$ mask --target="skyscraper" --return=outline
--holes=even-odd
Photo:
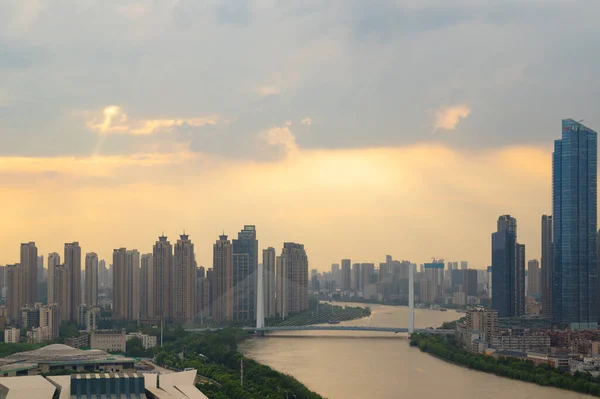
[[[98,257],[96,253],[92,252],[87,254],[85,260],[85,304],[89,307],[93,307],[98,305]]]
[[[492,234],[492,308],[498,311],[499,317],[512,317],[524,314],[524,246],[517,251],[517,221],[509,215],[504,215],[499,217],[497,224],[497,232]]]
[[[256,303],[255,289],[257,276],[256,272],[258,265],[258,242],[256,238],[256,228],[252,225],[245,225],[242,231],[238,232],[238,238],[233,240],[232,245],[233,279],[233,304],[234,308],[233,312],[234,320],[239,320],[252,321],[256,319],[255,309]]]
[[[304,249],[304,245],[291,242],[287,242],[283,244],[283,249],[281,252],[281,257],[282,266],[287,272],[287,283],[289,284],[289,289],[287,293],[284,297],[285,304],[283,306],[287,313],[297,313],[302,312],[308,309],[308,258]]]
[[[153,287],[154,289],[153,274],[153,257],[151,253],[142,255],[141,259],[140,280],[140,317],[146,319],[153,318],[154,314]]]
[[[341,264],[341,279],[340,286],[342,291],[347,291],[351,289],[351,260],[349,259],[342,259]]]
[[[541,289],[541,276],[539,264],[538,260],[535,259],[528,261],[527,275],[528,277],[528,296],[536,298],[540,297]]]
[[[37,261],[38,263],[37,254],[37,248],[34,242],[30,242],[21,244],[20,253],[20,259],[21,271],[20,276],[21,291],[20,300],[21,302],[20,307],[29,304],[33,305],[37,300]]]
[[[189,235],[183,234],[175,245],[174,262],[174,271],[173,275],[174,283],[174,322],[180,324],[193,323],[196,313],[196,299],[197,269],[195,265],[195,260],[194,245],[189,239]]]
[[[232,246],[227,236],[222,234],[213,246],[213,318],[217,321],[233,321],[233,273]]]
[[[460,262],[461,266],[461,270],[467,270],[468,268],[468,261],[462,261]]]
[[[113,287],[113,318],[121,320],[139,320],[139,264],[140,258],[138,250],[128,250],[125,248],[121,248],[113,250],[113,280],[115,283]]]
[[[113,304],[112,315],[114,319],[121,320],[126,320],[127,316],[126,274],[127,262],[127,249],[125,248],[113,249],[113,261],[112,265],[113,279],[115,283],[113,287]]]
[[[140,305],[139,304],[140,296],[139,289],[140,279],[139,275],[140,263],[140,254],[137,249],[127,250],[127,258],[126,281],[127,315],[127,320],[132,320],[136,321],[139,320]]]
[[[542,310],[543,316],[550,319],[552,318],[552,293],[553,259],[553,216],[543,215],[541,226],[542,230],[541,237],[541,246],[542,250],[541,257],[541,271],[542,275],[541,280]]]
[[[173,314],[173,300],[172,296],[173,272],[173,253],[172,246],[165,235],[161,235],[153,247],[153,271],[154,285],[153,289],[154,299],[153,307],[155,312],[154,317],[155,318],[171,322]]]
[[[44,257],[43,255],[39,255],[37,259],[37,283],[41,283],[45,280],[44,271]]]
[[[573,329],[596,329],[598,324],[598,281],[596,235],[597,231],[597,133],[572,119],[564,119],[562,123],[562,139],[555,140],[553,159],[553,253],[554,258],[552,280],[553,287],[552,298],[552,309],[553,321],[558,324],[568,325]]]
[[[361,273],[360,264],[356,263],[352,265],[351,280],[351,286],[353,290],[358,291],[361,289],[361,280],[360,282],[361,277]]]
[[[275,299],[276,297],[276,250],[272,247],[263,250],[263,255],[262,259],[263,265],[263,274],[264,304],[265,310],[264,314],[266,318],[275,317],[276,313]]]
[[[55,267],[60,264],[60,255],[55,252],[48,254],[48,277],[47,288],[48,304],[56,302],[54,295],[55,290],[54,286],[55,274]],[[62,317],[65,317],[64,310],[62,310]]]
[[[516,267],[515,271],[516,281],[516,285],[514,295],[514,314],[518,316],[525,314],[525,268],[526,258],[525,245],[517,243],[516,246]]]
[[[106,261],[102,259],[103,260],[99,260],[98,273],[98,277],[99,287],[104,288],[110,287],[109,286],[109,274],[108,270],[106,266]]]
[[[64,249],[64,265],[67,270],[67,274],[69,290],[68,292],[69,298],[68,304],[69,308],[64,311],[61,309],[62,320],[77,322],[78,309],[81,304],[81,249],[78,242],[74,242],[72,243],[66,243]]]
[[[71,292],[71,287],[69,284],[68,269],[63,265],[55,265],[54,272],[54,302],[58,304],[60,311],[61,317],[61,321],[66,321],[64,315],[65,309],[67,310],[71,308],[71,304],[70,302],[72,297]]]
[[[20,310],[22,306],[21,291],[22,287],[21,283],[21,268],[19,264],[7,265],[6,269],[7,297],[7,305],[8,317],[13,325],[19,322],[20,318]]]

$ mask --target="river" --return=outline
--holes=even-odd
[[[282,372],[292,375],[312,390],[330,399],[362,398],[385,399],[410,398],[427,398],[466,399],[470,398],[493,399],[517,398],[538,399],[589,399],[589,396],[507,379],[471,370],[444,362],[409,346],[406,335],[388,333],[299,331],[274,333],[265,338],[251,338],[240,345],[240,351],[245,355]],[[372,315],[368,318],[340,323],[340,325],[365,325],[399,327],[407,326],[408,308],[371,305]],[[440,326],[442,322],[455,320],[460,314],[453,311],[444,312],[417,309],[415,313],[415,325],[420,328]]]

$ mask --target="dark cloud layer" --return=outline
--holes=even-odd
[[[290,129],[301,148],[345,148],[397,146],[433,141],[460,147],[492,147],[519,144],[549,145],[560,133],[557,127],[562,117],[583,118],[593,128],[600,129],[597,105],[600,99],[600,82],[597,71],[600,51],[600,3],[585,1],[501,1],[489,6],[473,1],[449,2],[438,0],[400,2],[383,0],[373,2],[337,0],[290,2],[259,0],[224,0],[208,2],[104,1],[75,2],[64,0],[50,3],[8,0],[0,6],[0,117],[0,155],[86,155],[98,150],[99,136],[85,125],[108,105],[117,105],[138,120],[173,119],[219,115],[224,123],[201,127],[183,125],[159,135],[110,137],[102,141],[102,153],[127,154],[151,147],[159,152],[163,142],[189,143],[191,150],[235,157],[266,158],[256,143],[260,132],[292,122]],[[451,130],[434,130],[435,118],[440,109],[460,105],[472,111]],[[306,117],[314,120],[310,127],[299,123]]]

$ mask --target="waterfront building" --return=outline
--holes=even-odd
[[[307,255],[303,245],[301,244],[286,242],[283,247],[281,256],[277,258],[278,276],[277,283],[278,285],[277,292],[281,299],[279,301],[280,317],[286,317],[290,314],[299,313],[308,309],[308,272],[309,268]]]
[[[554,141],[553,166],[553,254],[554,258],[552,280],[552,310],[553,322],[562,325],[567,325],[574,329],[598,329],[598,282],[596,234],[597,230],[597,133],[584,125],[571,119],[563,119],[562,124],[562,138]]]
[[[263,255],[262,259],[263,265],[263,275],[264,305],[265,311],[264,316],[267,318],[275,317],[276,313],[276,250],[272,247],[263,250]]]
[[[252,321],[256,319],[256,301],[255,290],[257,274],[256,273],[258,265],[258,242],[256,238],[256,229],[254,225],[245,225],[242,231],[238,232],[238,238],[233,240],[232,246],[233,286],[233,318],[237,321]]]

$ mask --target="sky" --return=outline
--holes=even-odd
[[[383,262],[386,254],[420,264],[434,257],[452,261],[468,260],[471,267],[482,268],[490,264],[490,241],[499,215],[510,214],[518,219],[518,241],[526,245],[527,259],[540,258],[541,215],[551,212],[551,156],[554,139],[560,138],[562,118],[574,118],[599,131],[600,2],[596,0],[402,0],[288,0],[118,0],[3,0],[0,4],[0,217],[0,264],[18,263],[20,242],[36,241],[40,254],[63,251],[64,242],[79,241],[83,252],[96,252],[110,264],[113,248],[125,247],[147,253],[163,231],[173,244],[184,229],[195,244],[197,264],[212,267],[212,245],[223,231],[233,238],[245,224],[256,224],[260,249],[272,246],[279,251],[284,241],[304,243],[311,268],[325,270],[345,257],[357,262]]]

